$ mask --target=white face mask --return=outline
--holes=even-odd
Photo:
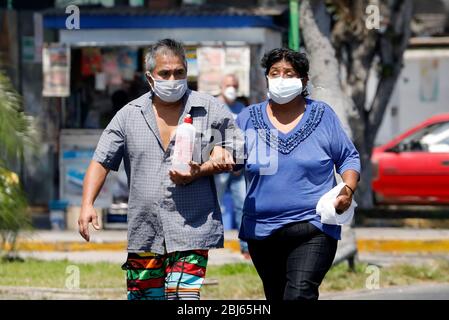
[[[166,80],[154,79],[149,73],[148,75],[152,78],[154,82],[154,86],[150,85],[153,91],[159,98],[165,102],[173,102],[177,101],[181,99],[185,93],[187,89],[187,79],[173,80]]]
[[[302,82],[300,78],[285,78],[279,77],[277,78],[268,78],[268,82],[269,86],[267,95],[269,99],[273,100],[276,104],[285,104],[289,102],[299,95],[302,91]]]
[[[231,103],[232,103],[236,100],[237,96],[237,91],[234,86],[230,86],[225,89],[223,93],[224,97]]]

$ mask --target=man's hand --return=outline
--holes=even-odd
[[[180,185],[185,185],[191,182],[197,178],[198,178],[201,170],[201,165],[195,162],[192,161],[189,163],[190,167],[190,171],[189,173],[185,173],[174,170],[170,170],[169,173],[170,178],[175,184]]]
[[[93,206],[94,202],[100,191],[109,172],[109,170],[101,164],[93,160],[90,163],[85,175],[83,183],[83,192],[82,205],[80,214],[78,222],[80,235],[87,241],[90,239],[89,234],[89,223],[93,224],[94,228],[98,230],[100,227],[98,223],[98,219],[97,214]]]
[[[98,217],[94,207],[92,206],[94,205],[83,205],[81,209],[81,210],[78,222],[80,235],[87,241],[91,240],[90,239],[89,230],[89,223],[92,223],[93,227],[97,230],[101,229],[100,228],[98,221]]]
[[[232,171],[235,164],[231,153],[224,148],[219,146],[215,146],[212,151],[210,157],[210,161],[214,168],[216,170],[224,172],[227,171]]]
[[[347,187],[344,187],[339,194],[334,202],[334,206],[336,209],[337,214],[341,214],[347,210],[350,206],[352,202],[352,194],[350,190],[349,192]]]

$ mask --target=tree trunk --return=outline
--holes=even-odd
[[[305,46],[309,55],[311,80],[315,88],[312,97],[326,102],[335,110],[348,134],[353,140],[360,154],[362,169],[361,178],[356,196],[359,207],[370,208],[373,204],[371,182],[372,177],[371,156],[375,138],[398,77],[402,68],[403,54],[407,46],[410,35],[410,23],[412,15],[412,0],[381,1],[379,5],[383,23],[382,30],[370,30],[365,25],[365,9],[370,1],[358,1],[340,0],[332,2],[340,20],[332,21],[324,0],[304,0],[301,4],[301,28]],[[371,68],[379,71],[377,88],[373,101],[367,106],[366,97],[367,83]]]
[[[348,111],[353,110],[354,107],[352,102],[342,90],[339,77],[340,73],[339,66],[334,49],[330,40],[330,16],[327,14],[324,1],[316,0],[306,0],[301,2],[300,15],[300,22],[303,40],[307,51],[310,64],[310,80],[313,85],[312,94],[312,98],[326,102],[332,107],[339,117],[342,124],[349,136],[353,137],[348,122]]]
[[[312,98],[324,101],[330,105],[337,114],[344,128],[349,136],[352,137],[352,133],[348,121],[348,111],[353,110],[354,106],[352,102],[345,94],[342,89],[339,76],[340,72],[338,63],[335,52],[330,40],[330,18],[326,11],[324,1],[305,0],[301,2],[300,15],[300,22],[304,41],[308,54],[310,65],[310,77],[313,85]],[[335,258],[333,263],[337,264],[345,260],[353,261],[357,254],[357,248],[354,230],[349,225],[345,225],[342,231],[342,238],[339,242]]]

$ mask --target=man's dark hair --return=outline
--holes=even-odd
[[[265,54],[261,61],[261,65],[265,70],[265,75],[268,75],[270,69],[272,65],[282,60],[289,62],[300,77],[307,77],[309,70],[309,62],[305,54],[297,52],[293,50],[286,48],[277,48],[272,50]]]
[[[156,64],[155,60],[157,54],[171,54],[177,56],[182,60],[185,67],[187,70],[187,63],[185,55],[185,51],[183,46],[181,42],[176,41],[172,39],[162,39],[153,44],[149,46],[148,51],[145,58],[145,67],[146,71],[152,72],[154,69]]]

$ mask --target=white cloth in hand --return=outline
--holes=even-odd
[[[321,216],[321,223],[325,224],[336,225],[341,225],[350,223],[354,215],[354,210],[357,206],[357,204],[353,199],[349,208],[341,214],[337,214],[335,206],[336,199],[339,194],[346,184],[343,181],[336,186],[320,198],[317,204],[316,209],[317,214]]]

